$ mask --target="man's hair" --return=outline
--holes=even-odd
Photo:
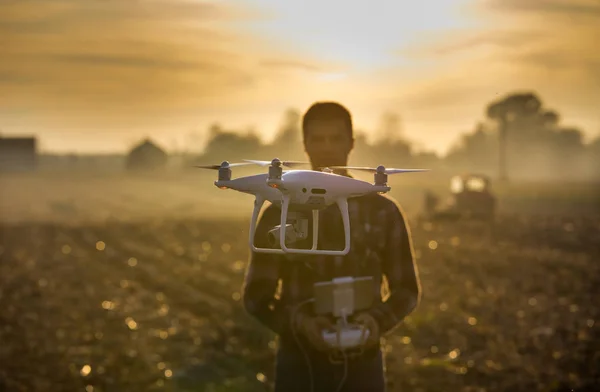
[[[336,102],[316,102],[307,110],[303,117],[302,124],[303,137],[306,138],[308,125],[314,121],[343,120],[351,137],[353,133],[352,117],[349,110],[342,105]]]

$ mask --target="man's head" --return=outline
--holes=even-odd
[[[347,165],[349,154],[353,148],[354,144],[352,120],[350,113],[345,107],[335,102],[317,102],[311,106],[303,116],[302,127],[303,133],[304,147],[314,169],[321,167],[334,166],[342,166]]]

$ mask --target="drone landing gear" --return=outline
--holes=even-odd
[[[346,198],[341,198],[336,201],[341,213],[344,226],[345,238],[345,246],[343,250],[318,250],[318,243],[319,209],[312,209],[313,225],[312,245],[311,249],[305,249],[289,248],[286,244],[286,238],[288,239],[297,237],[295,225],[287,223],[290,204],[290,196],[284,194],[281,207],[281,219],[279,227],[279,243],[280,249],[266,248],[258,248],[254,244],[255,231],[260,211],[263,205],[266,200],[259,195],[257,195],[254,205],[254,209],[251,220],[250,237],[249,235],[250,246],[253,251],[260,253],[285,254],[308,254],[319,255],[342,256],[348,254],[350,247],[350,229],[348,203]],[[294,235],[290,235],[289,230],[294,230]]]

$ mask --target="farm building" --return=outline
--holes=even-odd
[[[0,137],[0,171],[31,171],[36,169],[38,160],[37,153],[37,140],[33,137]]]
[[[131,170],[153,170],[166,167],[168,159],[168,154],[161,148],[149,139],[145,139],[145,140],[133,148],[128,155],[126,161],[126,169]]]

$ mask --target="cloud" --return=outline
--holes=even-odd
[[[471,51],[475,49],[487,48],[505,50],[508,48],[514,49],[518,49],[528,45],[533,40],[539,39],[545,36],[544,32],[513,28],[510,30],[495,30],[485,31],[477,30],[455,31],[448,34],[441,40],[439,36],[430,42],[419,41],[422,46],[407,48],[400,53],[417,58],[427,58],[433,56],[451,56],[462,52]]]
[[[600,113],[595,106],[600,100],[600,53],[594,39],[600,36],[600,13],[597,1],[555,0],[473,0],[467,11],[472,20],[449,20],[450,2],[440,2],[444,14],[427,18],[426,28],[412,12],[399,16],[402,26],[419,25],[411,45],[398,52],[400,59],[390,60],[388,69],[378,69],[364,58],[382,52],[396,39],[389,28],[399,25],[389,16],[377,20],[377,35],[362,46],[349,34],[335,34],[331,42],[333,49],[358,47],[343,59],[371,65],[354,68],[317,59],[306,51],[320,52],[310,45],[303,51],[285,34],[258,37],[250,30],[265,14],[223,2],[192,0],[0,0],[0,127],[7,132],[37,132],[54,147],[64,142],[74,146],[87,142],[91,149],[102,142],[108,149],[139,135],[204,128],[209,122],[220,121],[227,127],[254,125],[269,132],[269,119],[276,120],[287,106],[306,107],[315,99],[338,99],[352,108],[361,127],[371,128],[386,109],[400,113],[409,135],[437,148],[455,139],[455,133],[469,129],[483,114],[486,103],[513,90],[536,90],[547,105],[559,111],[567,122],[595,131],[600,128]],[[409,33],[398,36],[396,44],[407,44]],[[306,36],[301,19],[295,33]],[[428,15],[425,7],[416,14]],[[113,136],[122,131],[128,137]]]
[[[600,3],[594,0],[491,0],[484,3],[484,6],[490,11],[497,11],[514,13],[518,12],[522,14],[527,13],[530,15],[534,14],[540,16],[550,16],[565,19],[569,19],[573,17],[588,19],[593,19],[600,18]]]
[[[588,138],[600,130],[600,113],[596,108],[600,98],[600,55],[594,38],[600,37],[600,14],[596,11],[598,3],[579,1],[534,1],[490,0],[473,2],[462,10],[471,18],[459,27],[421,35],[396,51],[400,64],[381,70],[372,78],[371,101],[378,101],[379,107],[373,108],[379,113],[384,109],[395,111],[402,117],[408,137],[440,152],[446,151],[449,145],[456,141],[460,133],[474,129],[477,122],[485,119],[485,108],[487,104],[512,92],[533,91],[539,94],[545,105],[559,112],[565,124],[578,127],[588,132]]]
[[[527,0],[491,0],[475,6],[471,11],[476,10],[480,20],[479,27],[448,32],[434,39],[422,40],[400,53],[415,63],[427,65],[429,78],[412,77],[411,72],[397,77],[397,83],[402,85],[405,93],[396,101],[416,118],[428,116],[437,121],[444,119],[458,123],[461,116],[476,121],[475,116],[483,113],[484,106],[498,95],[503,95],[512,91],[532,90],[538,92],[544,101],[562,113],[566,113],[567,120],[577,125],[595,127],[589,130],[595,132],[600,125],[599,112],[594,108],[600,100],[600,53],[597,49],[596,37],[600,37],[600,3],[591,1]]]
[[[39,122],[52,122],[84,128],[97,125],[119,128],[118,122],[140,126],[156,121],[174,121],[168,119],[186,112],[203,113],[221,105],[267,95],[273,86],[283,87],[302,78],[303,73],[327,69],[326,65],[266,44],[263,40],[243,30],[243,23],[259,16],[255,11],[213,2],[174,0],[157,0],[151,1],[117,0],[39,0],[17,1],[0,1],[0,98],[1,116],[9,117],[16,112],[34,112]]]
[[[261,65],[268,68],[273,69],[279,69],[283,68],[298,69],[314,72],[323,72],[324,70],[320,67],[309,63],[297,61],[283,60],[279,60],[272,59],[268,60],[261,61]]]

